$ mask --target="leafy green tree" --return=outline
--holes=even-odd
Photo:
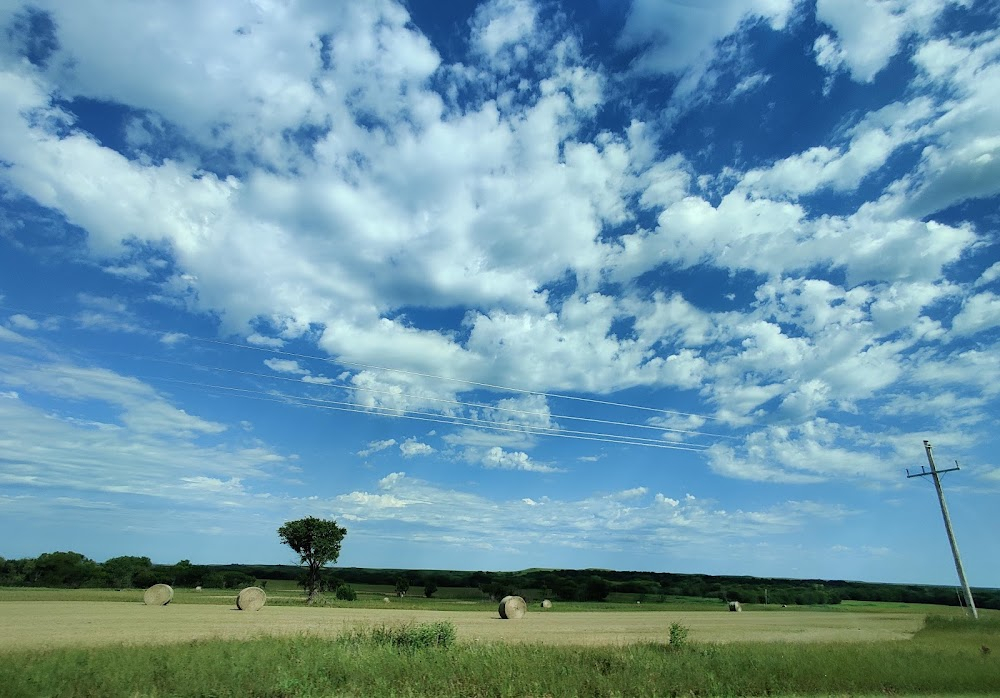
[[[99,565],[82,554],[71,552],[62,552],[44,553],[34,560],[31,573],[31,580],[36,586],[55,587],[68,587],[77,588],[92,580],[98,579],[102,576]]]
[[[578,584],[572,579],[564,577],[559,577],[552,586],[553,590],[558,598],[565,601],[572,601],[577,599],[579,592]]]
[[[25,569],[28,561],[24,559],[6,560],[0,556],[0,586],[18,586],[25,583]]]
[[[347,532],[346,528],[339,527],[335,521],[320,519],[314,516],[287,522],[277,530],[281,541],[293,549],[300,556],[300,564],[306,565],[306,581],[305,586],[308,596],[308,602],[313,604],[319,592],[321,569],[327,564],[336,562],[339,557],[342,541]]]
[[[603,601],[607,597],[611,590],[611,586],[609,582],[601,577],[596,575],[590,577],[586,583],[583,592],[583,597],[585,601]]]
[[[395,592],[398,597],[403,597],[408,592],[410,585],[409,581],[406,577],[402,576],[397,576],[395,583]]]
[[[355,601],[357,598],[357,593],[349,584],[340,584],[336,589],[335,595],[338,600]]]
[[[433,594],[438,590],[438,586],[434,580],[427,580],[424,585],[424,594],[426,598],[432,598]]]
[[[172,581],[172,585],[183,587],[193,587],[199,585],[203,580],[203,568],[193,565],[188,559],[184,559],[169,568],[169,577]]]
[[[222,572],[214,571],[204,575],[202,579],[202,585],[204,588],[219,589],[225,588],[225,577]]]
[[[115,588],[130,588],[135,587],[135,578],[140,572],[152,570],[152,563],[149,557],[125,556],[119,556],[107,560],[103,563],[102,568],[111,586]]]

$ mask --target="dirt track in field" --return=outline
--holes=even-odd
[[[557,644],[620,644],[649,640],[666,641],[670,624],[676,621],[690,628],[689,640],[711,642],[758,641],[820,642],[825,641],[878,641],[907,639],[922,626],[922,615],[908,613],[833,613],[815,612],[775,613],[646,612],[555,613],[532,610],[521,621],[500,620],[494,611],[430,611],[321,608],[267,606],[256,612],[243,612],[225,606],[172,604],[164,607],[148,607],[138,603],[68,602],[0,602],[0,652],[49,647],[171,643],[213,638],[253,638],[268,635],[305,634],[332,637],[358,625],[415,623],[446,620],[455,624],[460,642],[497,641]]]

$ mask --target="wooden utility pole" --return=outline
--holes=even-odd
[[[922,465],[920,473],[910,474],[907,468],[907,478],[920,477],[930,475],[933,480],[938,496],[946,530],[957,571],[969,612],[974,619],[978,619],[978,615],[974,600],[964,572],[957,543],[954,534],[940,479],[940,474],[959,470],[957,462],[955,467],[939,471],[936,468],[932,453],[932,446],[928,440],[923,441],[931,471],[926,471]]]

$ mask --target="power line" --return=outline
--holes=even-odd
[[[162,381],[204,389],[234,392],[244,398],[312,408],[406,419],[525,434],[655,448],[689,451],[704,451],[709,447],[684,442],[668,443],[653,439],[571,430],[559,430],[528,426],[513,426],[461,417],[444,417],[430,413],[374,406],[365,407],[345,402],[259,391],[229,386],[215,385],[155,376],[144,376],[143,380]]]
[[[149,329],[149,334],[161,337],[167,337],[179,334],[192,341],[303,359],[319,361],[333,365],[350,366],[452,382],[478,387],[521,394],[629,409],[655,413],[718,421],[722,418],[702,414],[657,408],[641,405],[556,393],[552,393],[434,374],[343,359],[287,351],[270,347],[264,347],[198,336],[189,334]],[[71,320],[72,316],[61,314],[47,314],[0,304],[0,308],[11,311]],[[729,436],[662,427],[663,431],[704,434],[721,438],[737,438]]]
[[[311,355],[264,347],[186,335],[190,340],[294,357],[321,361],[335,365],[352,366],[368,369],[399,373],[438,380],[455,382],[463,384],[503,391],[590,403],[637,410],[701,418],[711,420],[719,420],[720,418],[702,414],[677,411],[632,404],[555,393],[551,393],[445,376],[371,364],[349,360]]]
[[[298,385],[310,385],[327,388],[370,393],[378,395],[389,395],[471,408],[475,408],[550,419],[562,419],[648,430],[717,438],[736,439],[737,437],[715,433],[636,423],[560,414],[554,414],[496,406],[482,403],[467,402],[430,396],[424,396],[351,385],[341,382],[311,382],[296,378],[223,367],[206,365],[154,357],[143,357],[132,354],[94,350],[99,353],[141,360],[187,367],[201,370],[223,372],[271,380],[289,382]]]

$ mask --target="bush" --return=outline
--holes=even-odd
[[[673,622],[669,628],[669,643],[671,647],[677,648],[681,648],[687,645],[688,641],[689,628],[677,622]]]
[[[342,584],[337,587],[335,594],[338,600],[353,601],[357,600],[357,594],[351,586],[347,584]]]

